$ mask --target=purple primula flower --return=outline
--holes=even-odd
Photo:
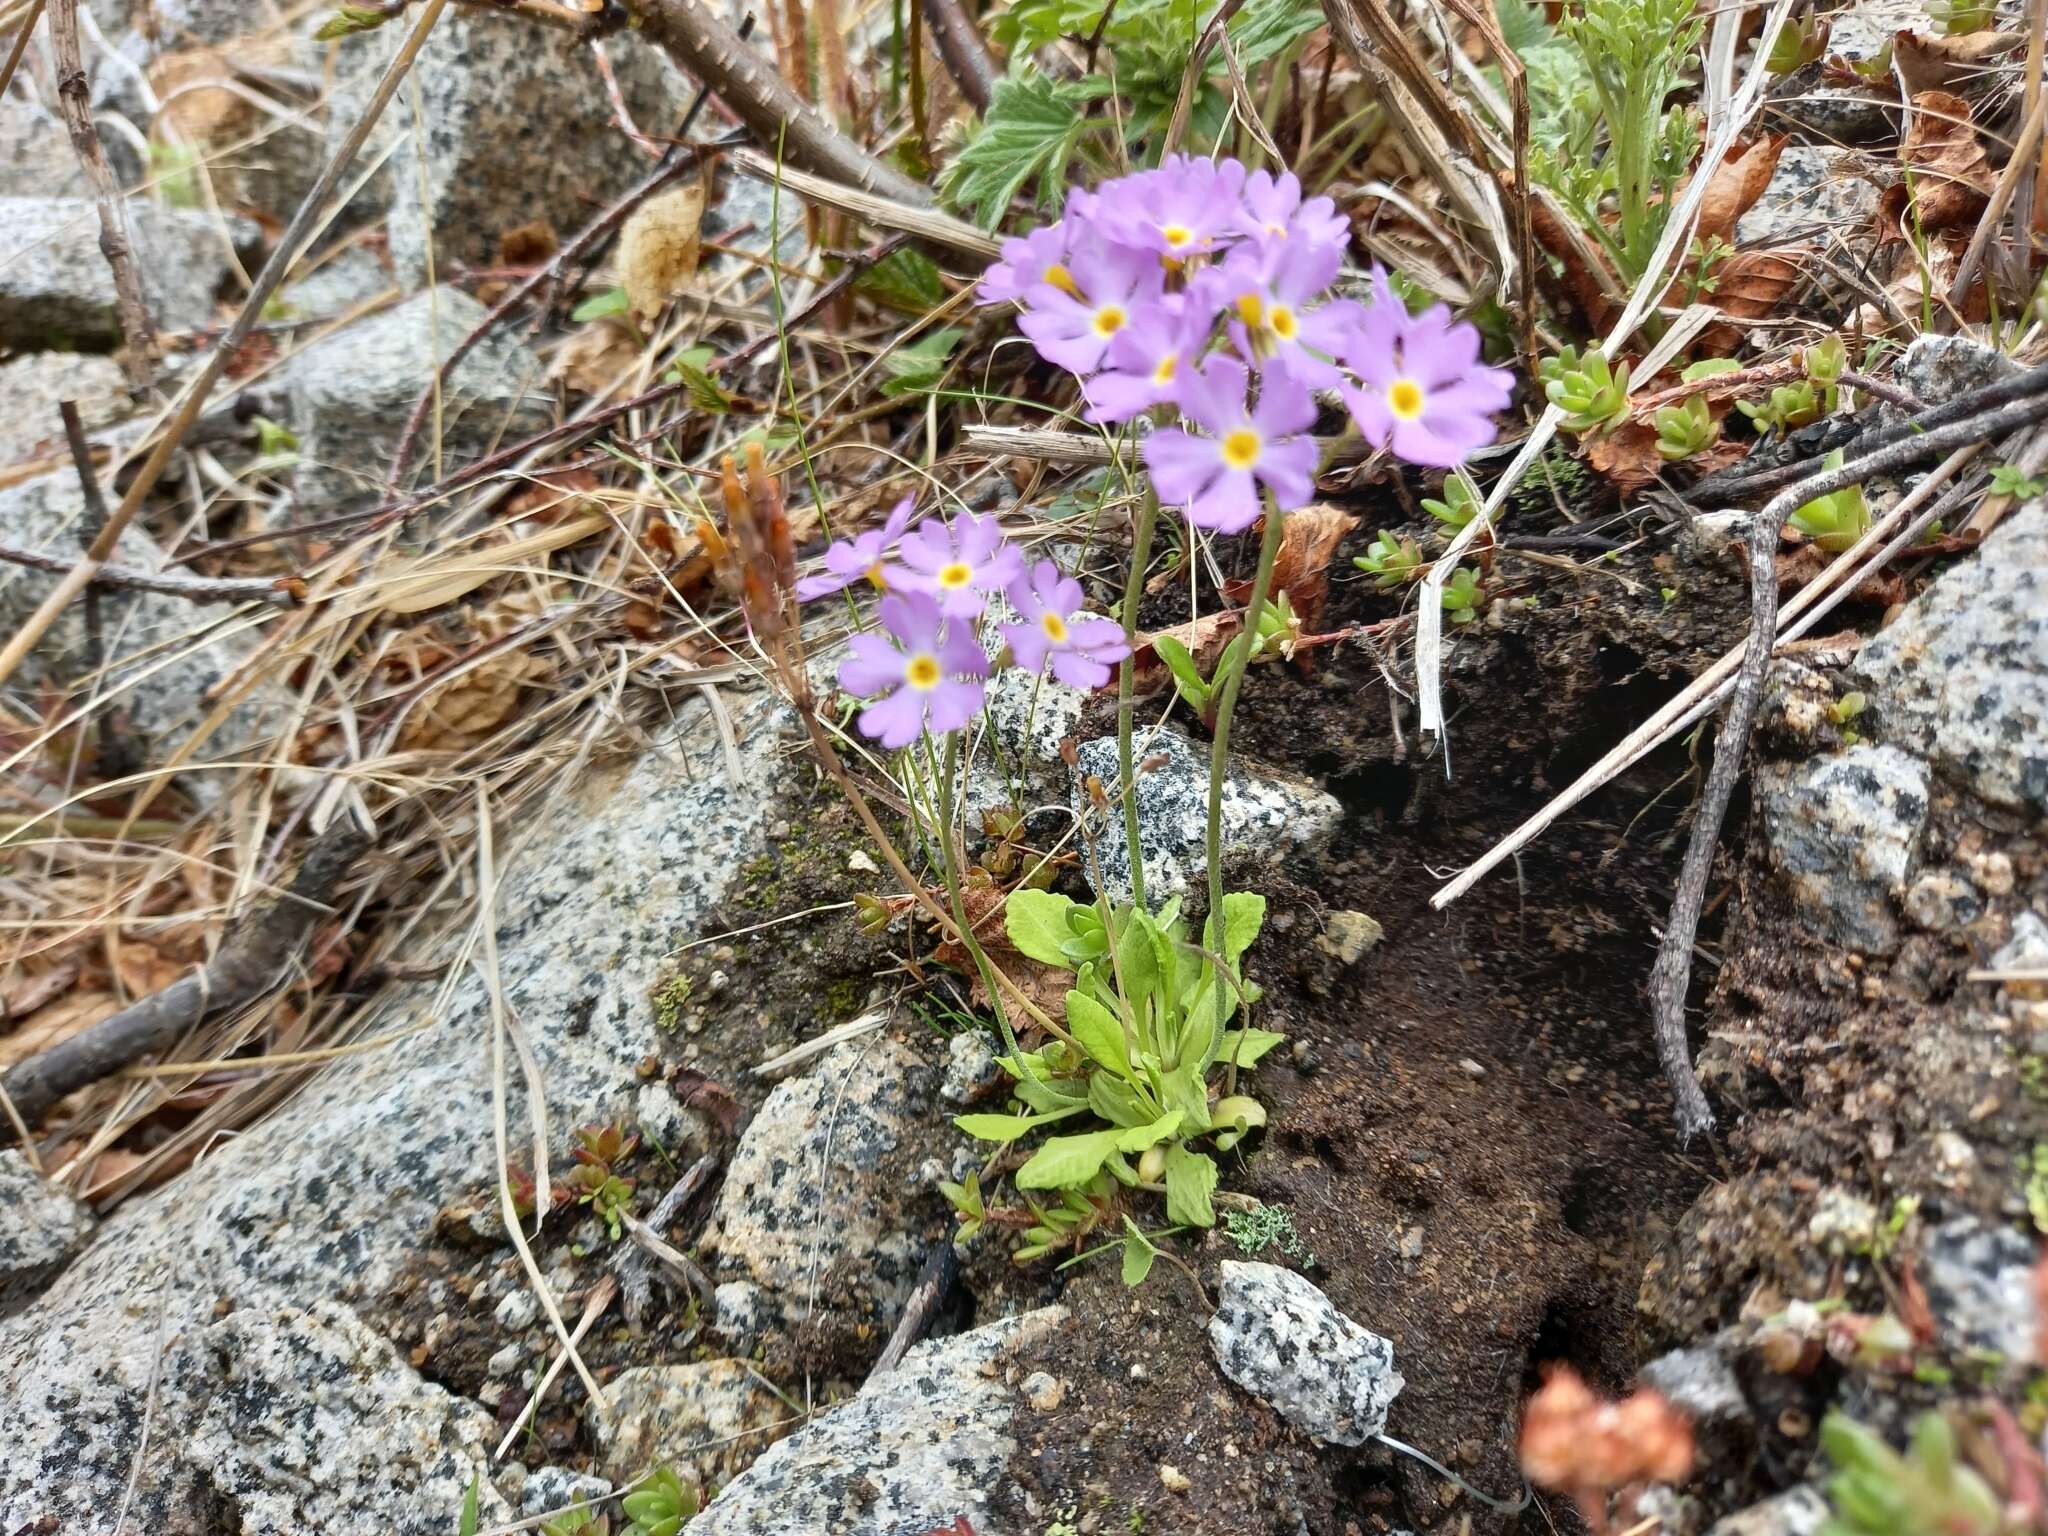
[[[1303,201],[1301,184],[1291,172],[1276,177],[1262,169],[1245,178],[1238,228],[1262,243],[1301,242],[1342,251],[1349,242],[1349,226],[1330,197],[1321,196]]]
[[[1086,235],[1074,241],[1065,269],[1074,287],[1071,292],[1049,281],[1028,290],[1019,327],[1047,360],[1082,376],[1095,372],[1108,345],[1141,311],[1157,303],[1164,293],[1164,272],[1153,255]]]
[[[907,746],[925,729],[939,735],[963,727],[980,708],[989,664],[970,625],[946,620],[935,601],[920,594],[908,593],[884,598],[877,609],[887,634],[859,633],[849,640],[851,655],[840,665],[839,682],[846,691],[865,697],[884,694],[860,713],[858,728],[890,750]]]
[[[840,590],[864,578],[879,587],[885,583],[884,564],[909,524],[913,509],[913,498],[906,496],[893,508],[883,526],[831,544],[824,554],[825,572],[799,581],[795,589],[799,601],[808,601]]]
[[[937,519],[927,520],[903,539],[897,551],[900,563],[884,567],[884,580],[891,588],[924,594],[948,617],[973,620],[983,612],[988,595],[1000,591],[1022,572],[1022,557],[1006,541],[995,516],[966,514],[950,524]]]
[[[1142,309],[1110,342],[1102,358],[1102,370],[1087,381],[1083,389],[1090,405],[1088,420],[1099,422],[1119,422],[1131,419],[1156,404],[1176,399],[1181,376],[1197,362],[1213,328],[1214,308],[1190,295],[1167,295],[1155,305]]]
[[[1217,357],[1184,375],[1179,398],[1185,416],[1208,431],[1206,438],[1176,428],[1154,432],[1144,443],[1143,456],[1162,502],[1184,504],[1194,525],[1232,534],[1250,526],[1260,516],[1259,486],[1269,491],[1283,511],[1303,506],[1312,500],[1319,449],[1305,433],[1316,417],[1312,392],[1282,361],[1270,364],[1261,374],[1257,407],[1247,404],[1247,369],[1228,357]]]
[[[1094,214],[1103,231],[1116,243],[1152,251],[1169,263],[1179,264],[1232,238],[1239,230],[1244,169],[1235,159],[1217,163],[1175,154],[1154,170],[1126,177],[1114,184],[1114,196],[1098,196]]]
[[[1400,300],[1390,295],[1368,306],[1346,355],[1363,387],[1341,391],[1364,436],[1375,446],[1419,465],[1451,469],[1497,437],[1494,416],[1509,404],[1513,374],[1479,362],[1480,336],[1471,324],[1455,322],[1442,304],[1411,318]],[[1376,288],[1385,293],[1384,274],[1375,272]]]
[[[1003,241],[1000,259],[986,270],[977,290],[977,301],[984,305],[1024,300],[1029,291],[1045,282],[1077,298],[1078,291],[1065,264],[1075,225],[1069,220],[1045,225],[1022,237]]]
[[[1239,351],[1250,360],[1283,359],[1297,378],[1314,390],[1337,385],[1342,375],[1333,359],[1350,345],[1362,320],[1362,307],[1349,299],[1319,305],[1342,261],[1342,247],[1291,239],[1263,248],[1243,248],[1205,276],[1226,314],[1232,315],[1231,335]]]
[[[1027,579],[1020,576],[1008,589],[1008,599],[1023,621],[1000,626],[1017,665],[1035,673],[1050,663],[1053,675],[1067,686],[1084,689],[1100,688],[1109,680],[1112,664],[1131,654],[1122,629],[1111,620],[1082,612],[1083,594],[1079,581],[1063,574],[1054,561],[1041,560]]]

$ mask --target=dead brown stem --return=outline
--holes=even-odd
[[[17,30],[4,65],[0,65],[0,97],[4,97],[23,58],[44,8],[44,0],[35,0]]]
[[[100,564],[90,579],[89,602],[92,588],[106,587],[174,596],[198,603],[237,602],[260,602],[282,607],[293,607],[297,600],[291,591],[272,578],[211,578],[183,575],[173,572],[153,572],[120,565]],[[60,574],[71,571],[77,562],[73,559],[25,549],[0,541],[0,562]],[[97,657],[94,662],[89,671],[97,670]]]
[[[642,34],[671,55],[675,62],[719,96],[763,145],[779,148],[790,164],[920,208],[933,202],[930,191],[860,147],[789,87],[769,62],[699,0],[630,0]]]
[[[130,393],[139,397],[150,388],[160,357],[123,219],[120,193],[93,122],[89,90],[78,39],[77,0],[53,0],[49,8],[49,32],[60,108],[74,149],[92,187],[100,225],[99,246],[113,277],[117,313],[124,340],[119,357]]]
[[[240,1008],[289,981],[300,952],[320,918],[329,915],[333,891],[369,845],[369,838],[345,823],[324,835],[309,851],[289,891],[236,928],[207,966],[12,1068],[0,1084],[26,1124],[33,1125],[66,1095],[106,1078],[144,1056],[166,1049],[184,1032],[204,1019]]]

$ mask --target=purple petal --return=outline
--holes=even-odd
[[[1222,469],[1204,494],[1189,504],[1187,514],[1190,522],[1196,526],[1225,534],[1239,533],[1257,520],[1262,510],[1251,471]]]
[[[902,683],[905,664],[903,655],[884,638],[874,633],[857,633],[849,638],[849,655],[841,664],[838,674],[839,685],[848,692],[864,698]]]
[[[1216,442],[1212,439],[1195,437],[1179,429],[1168,429],[1152,433],[1143,444],[1142,457],[1153,478],[1155,490],[1164,503],[1185,505],[1200,497],[1222,470]]]
[[[948,627],[939,645],[937,654],[945,671],[949,674],[973,678],[985,677],[989,671],[989,660],[981,645],[974,626],[955,624]]]
[[[1259,403],[1253,416],[1253,424],[1269,439],[1304,431],[1315,423],[1316,409],[1311,389],[1296,373],[1289,362],[1275,359],[1261,374],[1262,389]]]
[[[1025,671],[1036,672],[1043,668],[1050,644],[1041,627],[1035,623],[1001,625],[1001,631],[1010,649],[1015,663]]]
[[[937,735],[958,729],[970,722],[982,706],[984,690],[980,682],[961,679],[947,679],[933,689],[926,698],[930,729]]]
[[[1343,389],[1341,393],[1363,436],[1377,449],[1386,449],[1393,431],[1394,421],[1383,394],[1377,389]]]
[[[799,602],[807,602],[843,590],[856,578],[829,572],[800,579],[794,589]]]
[[[1051,667],[1054,677],[1060,682],[1077,689],[1093,689],[1103,687],[1111,677],[1111,667],[1071,649],[1062,649],[1053,653]]]
[[[862,711],[857,721],[860,730],[887,748],[896,749],[909,745],[920,734],[924,724],[925,694],[906,686]]]
[[[1269,446],[1260,463],[1259,476],[1284,511],[1309,504],[1314,496],[1314,476],[1321,454],[1312,439],[1297,438]]]

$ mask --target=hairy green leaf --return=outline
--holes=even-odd
[[[1225,1062],[1234,1061],[1242,1068],[1252,1067],[1274,1048],[1285,1042],[1285,1035],[1264,1029],[1249,1028],[1229,1031],[1223,1037],[1216,1059]]]
[[[1076,1104],[1039,1115],[1012,1115],[989,1113],[955,1116],[954,1123],[961,1131],[980,1140],[1005,1144],[1018,1139],[1039,1127],[1065,1119],[1079,1112],[1084,1106]]]
[[[984,227],[993,229],[1028,182],[1037,177],[1040,201],[1046,200],[1064,179],[1066,167],[1087,128],[1081,105],[1107,92],[1107,82],[1095,77],[1065,83],[1041,72],[999,79],[982,123],[944,172],[941,191],[955,206],[969,212]]]
[[[1076,1187],[1085,1183],[1100,1172],[1103,1164],[1116,1150],[1120,1132],[1109,1130],[1050,1138],[1015,1174],[1014,1179],[1019,1189],[1059,1189]]]
[[[1020,889],[1010,893],[1005,904],[1005,929],[1012,946],[1029,958],[1055,967],[1072,968],[1063,946],[1070,936],[1067,914],[1076,904],[1069,897],[1042,890]]]
[[[913,315],[923,315],[940,306],[947,296],[938,268],[930,258],[912,247],[904,246],[876,263],[855,281],[855,290],[878,302]]]
[[[1093,998],[1078,990],[1070,990],[1065,998],[1068,1029],[1092,1059],[1104,1067],[1128,1076],[1130,1067],[1122,1025],[1114,1013]]]
[[[1136,1127],[1120,1133],[1117,1143],[1118,1150],[1127,1153],[1138,1153],[1176,1134],[1182,1118],[1180,1110],[1170,1110],[1167,1114],[1149,1125]]]
[[[1177,1144],[1168,1148],[1165,1179],[1168,1217],[1173,1222],[1207,1228],[1215,1224],[1215,1216],[1211,1198],[1219,1177],[1215,1162],[1207,1155]]]

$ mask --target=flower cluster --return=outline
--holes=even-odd
[[[1257,520],[1262,490],[1285,512],[1310,501],[1319,452],[1310,436],[1317,390],[1337,389],[1369,442],[1418,464],[1451,468],[1495,438],[1492,416],[1508,404],[1511,374],[1480,362],[1478,333],[1440,306],[1413,317],[1377,268],[1369,304],[1330,295],[1348,246],[1348,226],[1329,197],[1304,198],[1297,178],[1176,155],[1160,167],[1070,194],[1064,219],[1007,242],[979,287],[982,302],[1020,304],[1020,328],[1043,357],[1081,377],[1091,420],[1116,423],[1162,407],[1180,420],[1149,435],[1143,454],[1162,502],[1184,506],[1194,524],[1230,534]]]
[[[825,571],[796,585],[801,600],[825,596],[866,580],[884,593],[876,611],[882,630],[854,634],[838,677],[843,688],[871,701],[858,718],[859,729],[891,750],[907,746],[927,731],[938,736],[965,726],[980,708],[992,665],[979,636],[989,601],[1000,594],[1019,619],[999,625],[1007,658],[1030,671],[1046,671],[1070,686],[1093,689],[1107,683],[1112,665],[1129,654],[1122,630],[1113,621],[1085,613],[1081,585],[1048,559],[1028,569],[993,517],[964,514],[951,523],[932,517],[912,527],[913,501],[905,497],[880,527],[832,544],[824,555]]]

